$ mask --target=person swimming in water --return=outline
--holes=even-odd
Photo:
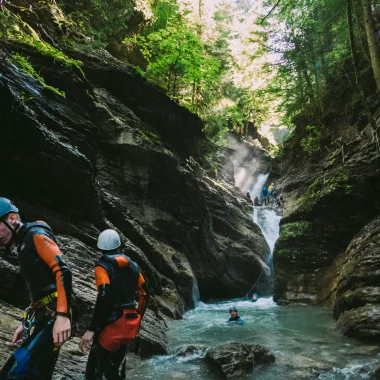
[[[257,301],[259,297],[257,293],[254,293],[252,296],[252,302],[256,302]]]
[[[239,315],[238,317],[238,312],[236,307],[230,307],[229,309],[230,317],[227,321],[227,323],[233,322],[237,322],[239,324],[243,324],[244,322],[240,317]]]

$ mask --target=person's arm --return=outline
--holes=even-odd
[[[90,325],[78,344],[81,351],[85,352],[89,350],[96,330],[97,330],[105,325],[108,316],[109,310],[109,303],[111,298],[110,289],[110,281],[107,270],[100,266],[95,266],[95,280],[98,293]]]
[[[145,279],[141,272],[140,271],[137,287],[138,298],[139,298],[138,306],[137,310],[141,317],[142,318],[145,312],[150,297],[150,293]]]
[[[49,267],[55,275],[57,293],[58,295],[57,299],[56,314],[57,315],[68,317],[70,316],[70,303],[72,288],[72,275],[62,256],[61,252],[57,245],[53,240],[46,236],[41,234],[34,234],[33,239],[37,253],[41,258]]]
[[[94,332],[105,325],[109,310],[109,303],[111,295],[110,288],[110,280],[106,269],[101,266],[95,266],[95,280],[98,293],[91,322],[88,330]]]
[[[70,307],[70,303],[72,288],[72,275],[64,260],[60,251],[56,243],[46,235],[36,233],[33,236],[33,240],[35,247],[37,253],[41,258],[49,267],[55,276],[57,293],[56,318],[53,329],[53,341],[56,346],[60,346],[71,337]]]

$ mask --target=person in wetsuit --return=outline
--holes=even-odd
[[[227,321],[227,323],[233,322],[237,322],[239,324],[243,324],[243,320],[238,316],[238,312],[236,307],[232,307],[229,309],[230,317]]]
[[[87,332],[83,336],[79,344],[80,350],[87,351],[92,343],[87,364],[85,376],[87,380],[103,379],[103,373],[108,380],[121,379],[119,372],[120,365],[125,355],[128,344],[132,343],[138,332],[141,320],[146,309],[149,298],[149,293],[146,281],[137,264],[119,250],[121,243],[119,235],[116,231],[110,229],[102,232],[99,236],[97,246],[102,252],[102,256],[95,265],[95,278],[98,294],[91,322]],[[134,301],[136,290],[139,298],[137,310]]]
[[[259,298],[257,293],[254,293],[252,296],[252,302],[256,302],[258,299]]]
[[[13,345],[21,344],[4,366],[0,373],[0,379],[51,379],[58,356],[60,347],[69,339],[71,332],[70,309],[70,299],[72,288],[72,275],[63,258],[50,227],[45,222],[22,223],[18,213],[18,209],[9,199],[0,197],[0,246],[9,248],[13,243],[17,244],[17,248],[21,273],[30,291],[31,303],[24,315],[23,323],[17,327],[12,340]],[[34,324],[33,334],[29,335],[29,329]]]

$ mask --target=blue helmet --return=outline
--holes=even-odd
[[[234,311],[238,312],[237,311],[237,308],[235,307],[230,307],[229,310],[229,312]]]
[[[2,218],[8,214],[11,213],[17,213],[19,212],[18,208],[14,205],[12,201],[6,198],[2,197],[0,197],[0,218]]]
[[[258,294],[256,293],[254,293],[253,296],[254,297],[258,298]]]

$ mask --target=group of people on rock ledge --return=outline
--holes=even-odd
[[[278,196],[278,191],[274,183],[271,183],[268,187],[264,186],[261,193],[261,202],[260,200],[260,196],[258,195],[255,196],[254,200],[252,200],[251,196],[249,191],[245,193],[246,198],[249,202],[255,206],[265,206],[270,205],[272,202],[276,207],[284,209],[285,204],[285,200],[283,196],[282,195]]]
[[[0,246],[8,248],[15,244],[17,248],[21,273],[30,291],[31,303],[24,313],[22,322],[17,328],[13,336],[12,345],[17,349],[5,364],[0,373],[0,379],[51,379],[61,347],[71,336],[72,328],[72,308],[71,302],[73,298],[72,273],[65,261],[50,227],[44,222],[22,223],[19,214],[19,210],[9,199],[0,197]],[[119,368],[128,346],[136,338],[149,298],[149,292],[146,280],[140,270],[138,265],[122,252],[120,236],[115,230],[107,229],[98,235],[97,246],[102,255],[95,265],[95,280],[98,293],[90,325],[78,344],[83,352],[90,350],[85,375],[86,379],[102,379],[104,374],[109,379],[120,379]],[[136,308],[134,300],[137,292],[139,302]]]

